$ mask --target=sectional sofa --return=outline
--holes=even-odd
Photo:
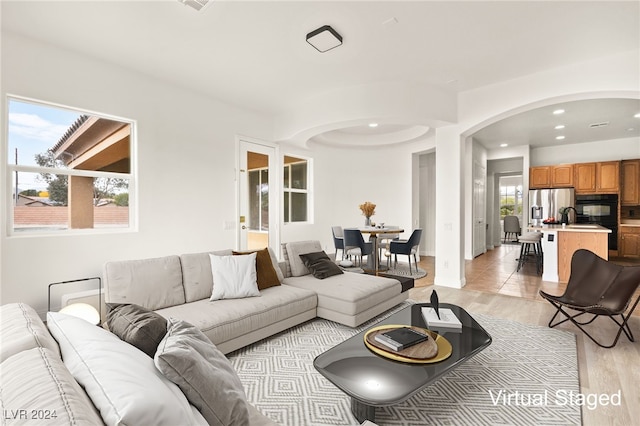
[[[28,424],[38,422],[51,425],[100,424],[207,424],[209,418],[180,385],[167,379],[165,372],[159,373],[157,360],[102,327],[96,327],[81,319],[58,313],[49,313],[46,327],[32,307],[17,303],[0,307],[0,400],[5,424]],[[222,355],[318,316],[352,326],[356,326],[406,299],[399,280],[352,273],[339,273],[320,280],[313,275],[318,271],[308,269],[300,255],[322,253],[321,244],[315,240],[283,244],[284,261],[277,262],[273,251],[269,250],[267,260],[277,276],[275,283],[252,297],[210,300],[214,286],[211,253],[198,253],[149,259],[107,262],[104,269],[105,299],[108,304],[131,306],[138,305],[168,319],[167,324],[186,324],[205,337],[203,341],[218,352],[223,365],[226,358]],[[244,400],[246,421],[237,424],[256,426],[270,426],[275,424]],[[224,257],[234,254],[230,249],[212,253]],[[204,379],[205,388],[218,387]],[[183,360],[182,352],[177,352],[179,361]]]
[[[301,260],[300,255],[322,251],[319,241],[302,241],[283,244],[284,261],[278,263],[274,252],[269,248],[271,261],[278,276],[279,285],[260,290],[260,296],[209,301],[214,284],[209,254],[221,256],[232,255],[232,250],[175,255],[149,259],[107,262],[104,271],[105,299],[107,303],[123,303],[136,304],[154,311],[167,318],[179,318],[196,326],[224,353],[228,353],[316,317],[320,317],[355,327],[407,299],[408,295],[397,279],[378,277],[366,274],[346,273],[322,279],[316,279]]]

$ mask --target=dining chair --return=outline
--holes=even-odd
[[[623,331],[631,343],[635,341],[629,325],[629,319],[640,300],[640,295],[633,300],[635,293],[640,286],[640,266],[625,266],[617,265],[601,258],[589,250],[579,249],[572,255],[570,277],[563,295],[555,296],[540,290],[539,294],[554,306],[557,310],[549,322],[549,327],[554,327],[565,322],[570,321],[595,343],[604,348],[610,348],[615,346]],[[617,333],[612,343],[607,346],[587,332],[584,326],[590,324],[600,316],[605,316],[612,320],[617,326]],[[567,318],[553,322],[561,312]],[[583,321],[581,317],[586,314],[593,315],[591,319]]]
[[[504,238],[503,242],[507,243],[506,242],[510,236],[515,237],[516,241],[518,240],[518,237],[521,233],[521,228],[518,216],[508,215],[504,217],[503,228],[504,226]]]
[[[408,240],[392,240],[390,243],[390,247],[389,252],[394,255],[395,266],[397,267],[397,254],[403,254],[408,255],[409,259],[409,270],[412,274],[411,265],[411,257],[413,256],[414,261],[417,272],[418,268],[416,254],[421,237],[422,233],[422,229],[419,228],[414,230]]]
[[[344,236],[344,252],[346,256],[354,256],[355,258],[359,258],[360,266],[362,266],[362,260],[363,256],[370,255],[373,253],[373,242],[365,242],[360,230],[355,228],[347,228],[343,230]]]
[[[337,260],[337,255],[339,249],[342,253],[342,261],[345,257],[344,246],[344,234],[342,226],[332,226],[332,230],[333,238],[335,249],[335,254],[334,259]]]
[[[381,259],[383,254],[387,257],[387,262],[390,258],[390,253],[389,251],[390,241],[395,240],[400,240],[400,232],[396,233],[382,233],[378,235],[378,245],[379,253],[378,258]],[[386,225],[385,228],[394,229],[402,229],[398,226],[390,225]]]

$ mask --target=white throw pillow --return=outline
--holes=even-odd
[[[156,369],[153,359],[133,346],[121,340],[115,335],[82,319],[59,313],[49,312],[47,316],[47,327],[60,346],[64,363],[75,379],[85,390],[107,425],[170,425],[197,424],[198,420],[194,416],[186,397],[176,385],[166,378]]]
[[[210,254],[213,279],[214,284],[210,300],[242,298],[256,296],[261,296],[257,284],[256,261],[256,253],[242,256],[219,256]]]

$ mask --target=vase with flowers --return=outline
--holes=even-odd
[[[376,204],[374,204],[368,201],[366,201],[366,202],[360,205],[359,206],[360,209],[362,213],[365,217],[365,225],[366,227],[371,226],[371,222],[370,218],[375,214],[375,210]]]

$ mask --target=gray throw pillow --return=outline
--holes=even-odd
[[[237,374],[228,360],[202,332],[194,326],[184,321],[171,318],[168,322],[168,328],[166,336],[158,347],[154,360],[156,366],[164,376],[176,384],[183,392],[191,404],[197,408],[210,425],[249,425],[248,405],[242,384]]]
[[[157,347],[164,337],[167,331],[167,320],[159,314],[134,304],[107,304],[108,311],[107,315],[106,324],[108,329],[122,340],[138,348],[152,358],[154,357]]]
[[[315,278],[322,279],[336,275],[343,274],[343,272],[328,256],[323,250],[319,252],[316,252],[299,255],[307,269],[309,269]]]

